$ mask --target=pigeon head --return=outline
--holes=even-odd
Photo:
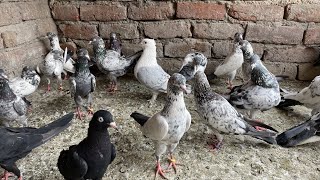
[[[117,40],[118,38],[117,39],[117,34],[115,32],[111,32],[110,35],[110,40]]]
[[[114,123],[113,116],[109,111],[105,110],[100,110],[96,112],[95,112],[89,124],[89,132],[92,131],[98,131],[102,132],[107,130],[107,128],[111,127],[117,129],[117,127],[115,121]]]
[[[36,75],[37,75],[36,71],[32,68],[28,66],[26,66],[22,69],[21,78],[32,77]]]
[[[8,78],[3,69],[0,69],[0,78],[3,79],[8,79]]]
[[[90,72],[89,67],[89,63],[88,65],[89,58],[88,51],[86,49],[82,48],[78,50],[77,51],[77,56],[78,58],[75,66],[76,70],[76,74],[82,73],[80,74],[85,74]]]
[[[77,50],[77,57],[86,57],[89,61],[90,57],[89,54],[87,50],[88,49],[82,48],[81,48]]]
[[[182,74],[178,73],[174,73],[170,78],[168,82],[168,89],[170,89],[174,91],[182,91],[187,93],[186,79]]]
[[[236,34],[235,32],[234,38],[234,42],[241,42],[239,41],[243,40],[243,34],[238,32]]]
[[[101,48],[105,49],[103,48],[105,48],[105,44],[103,39],[101,37],[97,36],[93,38],[92,41],[89,42],[89,44],[92,44],[94,49]]]
[[[55,41],[53,40],[58,39],[58,36],[54,33],[52,32],[48,32],[47,34],[47,38],[48,37],[50,41]]]
[[[145,49],[147,47],[154,47],[155,48],[156,47],[156,43],[154,39],[143,39],[141,42],[143,49]]]
[[[111,49],[118,52],[120,55],[121,53],[121,43],[116,33],[115,32],[111,32],[113,33],[110,33],[110,49]]]
[[[235,43],[233,46],[233,51],[237,53],[242,53],[241,47],[242,47],[239,43]]]
[[[184,59],[182,67],[181,66],[179,73],[183,75],[184,75],[187,80],[192,79],[197,71],[204,71],[206,67],[207,63],[207,59],[202,53],[197,52],[193,53],[188,53]]]
[[[242,52],[243,52],[245,60],[246,59],[250,59],[250,58],[253,54],[253,49],[251,44],[246,40],[243,40],[239,42],[239,43],[241,47]]]

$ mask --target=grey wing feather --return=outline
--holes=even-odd
[[[76,82],[74,78],[75,77],[71,77],[69,83],[70,81],[70,91],[71,97],[75,97],[76,91]]]
[[[15,111],[21,116],[26,114],[27,110],[27,106],[25,102],[26,101],[23,101],[19,96],[16,101],[13,102],[13,106]]]
[[[91,92],[95,91],[96,87],[96,80],[94,75],[92,74],[90,74],[91,82]]]
[[[152,139],[153,140],[161,140],[167,135],[169,127],[168,128],[168,124],[165,118],[158,113],[157,113],[148,120],[142,127],[142,131],[144,135]]]
[[[137,73],[137,78],[138,80],[149,88],[153,90],[161,91],[162,92],[166,92],[168,79],[170,78],[170,74],[169,76],[160,66],[155,66],[153,67],[145,67],[139,68],[138,72]]]

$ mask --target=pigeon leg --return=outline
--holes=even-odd
[[[117,90],[117,82],[114,80],[113,80],[109,82],[109,85],[107,91],[110,93],[115,93]]]
[[[4,171],[4,173],[1,177],[0,176],[1,180],[8,180],[8,178],[14,176],[13,174],[8,172],[9,171]]]
[[[93,115],[93,109],[91,105],[90,105],[87,110],[88,114],[89,115]]]
[[[76,117],[80,119],[81,121],[83,116],[83,115],[80,109],[80,107],[77,107],[76,110],[77,114],[76,112]]]
[[[266,129],[262,127],[256,126],[253,127],[258,131],[265,131]],[[257,120],[257,119],[254,121],[261,122],[263,122],[261,120]]]
[[[210,139],[213,141],[210,143],[209,144],[209,148],[212,150],[219,150],[222,146],[222,144],[223,136],[219,133],[215,131],[214,130],[214,135],[215,137]]]
[[[176,163],[176,159],[174,158],[172,153],[170,153],[170,158],[168,158],[169,162],[170,162],[167,168],[165,169],[167,170],[172,167],[174,170],[176,174],[177,172],[177,165],[181,165],[183,164]]]
[[[228,78],[227,82],[228,86],[227,88],[231,90],[233,87],[233,85],[230,79]]]
[[[158,93],[159,92],[153,92],[152,98],[149,100],[148,100],[150,104],[154,104],[155,100],[157,99]]]
[[[49,78],[47,78],[47,83],[48,81],[47,86],[47,92],[50,92],[51,90],[51,83]]]
[[[250,110],[250,115],[248,116],[252,119],[254,119],[254,118],[256,114],[257,110]],[[266,129],[258,126],[254,126],[255,129],[259,131],[262,131]],[[261,122],[261,120],[257,120],[255,121]]]
[[[156,171],[155,176],[155,180],[158,174],[165,179],[168,179],[164,174],[163,168],[162,170],[160,163],[160,161],[157,157]]]
[[[88,98],[88,105],[89,105],[87,109],[88,115],[93,115],[92,99],[92,97],[91,93],[89,93]]]

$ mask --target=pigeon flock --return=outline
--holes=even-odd
[[[166,174],[171,167],[177,174],[177,166],[183,164],[183,160],[178,163],[174,157],[174,153],[184,135],[192,125],[192,118],[185,104],[184,95],[193,92],[196,111],[201,119],[201,123],[209,127],[213,133],[212,149],[218,150],[222,147],[223,139],[223,134],[240,135],[247,135],[260,140],[268,144],[290,147],[313,142],[320,141],[320,76],[315,77],[309,86],[298,92],[289,92],[279,87],[278,78],[267,69],[248,41],[244,39],[242,33],[235,33],[232,51],[216,69],[214,73],[215,77],[226,77],[229,91],[224,94],[219,94],[213,91],[205,73],[208,60],[201,52],[191,52],[186,55],[178,72],[170,75],[157,63],[156,41],[152,39],[142,39],[141,44],[142,50],[128,56],[123,56],[121,41],[116,33],[110,33],[110,49],[106,49],[105,41],[100,37],[96,36],[89,42],[93,47],[94,56],[92,58],[84,47],[74,52],[60,48],[58,35],[48,31],[47,36],[50,42],[51,49],[42,62],[34,68],[27,66],[22,69],[21,76],[9,79],[4,70],[0,68],[0,132],[1,136],[0,145],[0,166],[5,170],[2,179],[7,180],[12,174],[22,180],[22,174],[15,162],[23,158],[35,148],[45,143],[70,126],[74,115],[81,121],[85,115],[91,117],[86,137],[79,143],[61,151],[57,163],[58,170],[65,179],[72,180],[88,179],[101,180],[108,167],[117,156],[116,146],[111,142],[108,127],[118,130],[112,114],[106,110],[93,111],[93,94],[97,85],[95,76],[90,72],[90,66],[95,65],[106,77],[108,84],[107,93],[116,93],[119,88],[117,78],[126,74],[132,68],[135,78],[152,92],[152,96],[149,101],[150,105],[155,103],[159,93],[166,93],[166,100],[161,111],[155,114],[144,115],[145,112],[134,112],[130,115],[137,123],[144,137],[153,141],[156,161],[155,178],[159,175],[164,179],[168,179]],[[60,92],[64,90],[63,83],[63,77],[69,81],[69,92],[76,106],[75,113],[70,113],[50,123],[39,128],[28,127],[28,114],[33,104],[27,99],[29,95],[36,91],[43,76],[47,79],[47,94],[51,89],[51,79],[57,80]],[[284,109],[297,105],[302,105],[312,109],[309,119],[281,133],[269,125],[254,118],[257,111],[266,111],[274,107]],[[234,86],[232,82],[238,70],[242,71],[243,84]],[[161,164],[162,157],[168,153],[169,166],[165,169]],[[12,127],[13,121],[19,123],[24,127]],[[83,106],[87,112],[87,115],[81,111]],[[249,111],[241,114],[240,109]],[[191,86],[186,82],[193,81]]]

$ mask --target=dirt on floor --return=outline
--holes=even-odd
[[[203,124],[195,109],[193,95],[186,95],[185,99],[187,107],[193,117],[191,127],[181,140],[175,151],[175,156],[178,162],[182,164],[175,175],[174,171],[166,173],[169,179],[262,179],[320,179],[320,161],[319,156],[320,144],[316,143],[288,149],[273,145],[269,145],[261,141],[248,137],[240,138],[233,135],[225,135],[222,148],[218,151],[211,151],[207,143],[211,137],[209,128]],[[123,77],[119,79],[120,85],[116,94],[109,94],[105,92],[106,84],[103,77],[98,77],[97,89],[94,93],[94,110],[105,109],[111,111],[121,132],[110,129],[111,138],[117,149],[117,157],[109,167],[103,179],[154,179],[155,161],[153,143],[148,139],[143,137],[134,120],[129,117],[134,110],[150,116],[162,109],[165,99],[165,94],[160,95],[155,105],[150,108],[147,101],[151,96],[150,92],[131,77]],[[61,150],[66,149],[71,145],[79,143],[86,135],[90,118],[86,117],[83,121],[75,119],[69,128],[47,143],[35,149],[26,157],[18,161],[17,165],[23,173],[24,179],[32,180],[49,179],[63,179],[58,170],[56,163]],[[75,105],[69,94],[53,91],[45,95],[45,86],[43,82],[38,91],[29,97],[33,104],[33,110],[29,115],[29,125],[35,127],[42,126],[75,109]],[[300,106],[294,108],[294,112],[289,116],[281,110],[273,109],[257,114],[258,118],[267,124],[271,125],[280,132],[305,120],[310,115],[310,109]],[[300,89],[309,83],[291,81],[282,83],[282,86],[292,91]],[[216,81],[211,84],[213,90],[224,94],[227,90],[224,81]],[[165,154],[162,159],[163,167],[167,166],[167,159]],[[64,88],[69,89],[66,81]]]

